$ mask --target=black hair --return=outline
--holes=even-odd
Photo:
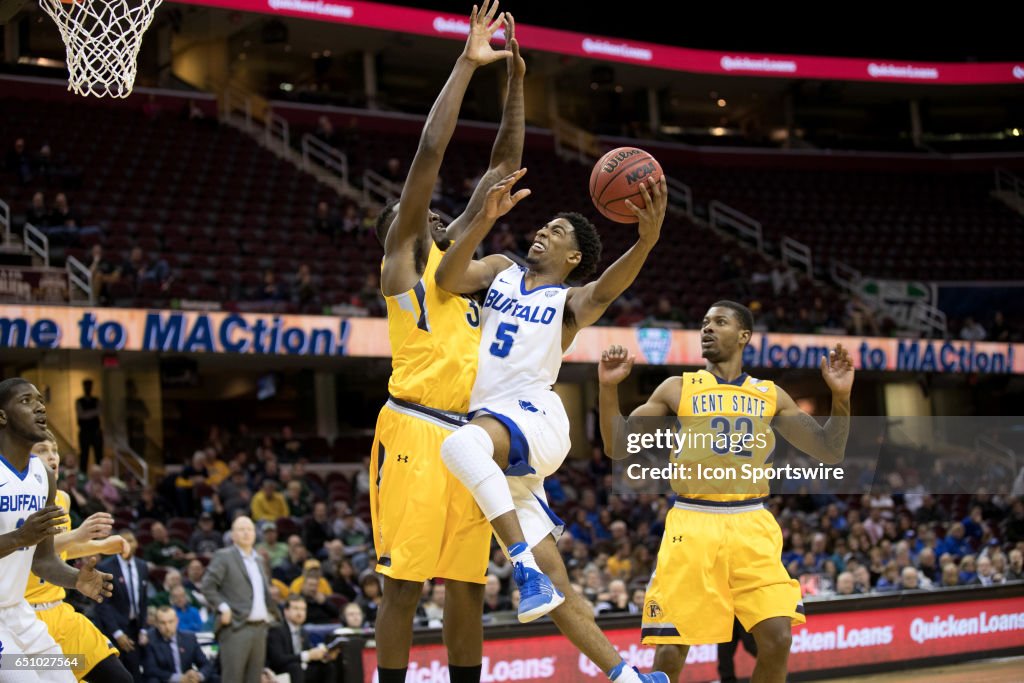
[[[740,323],[741,328],[752,332],[754,325],[754,318],[750,309],[746,306],[737,302],[729,300],[721,300],[712,304],[710,308],[719,307],[729,308],[735,315]]]
[[[375,225],[375,231],[377,239],[382,247],[385,245],[386,239],[390,226],[394,219],[395,213],[395,208],[400,201],[396,199],[387,203],[381,211],[376,220]]]
[[[13,398],[16,388],[24,384],[30,384],[29,380],[19,377],[15,377],[0,381],[0,410],[6,409],[8,402]]]
[[[580,213],[574,212],[563,212],[556,215],[555,219],[565,219],[573,226],[573,234],[577,248],[581,253],[581,259],[579,263],[569,274],[567,279],[576,282],[581,282],[587,279],[595,272],[600,261],[602,247],[600,238],[593,223]]]

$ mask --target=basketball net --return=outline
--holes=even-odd
[[[42,7],[55,21],[65,43],[69,76],[68,89],[78,95],[102,97],[107,96],[125,98],[131,93],[136,76],[137,62],[143,35],[151,23],[156,9],[163,0],[74,0],[70,2],[59,0],[39,0]]]

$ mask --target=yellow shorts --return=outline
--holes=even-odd
[[[491,528],[469,491],[447,470],[440,456],[441,442],[463,423],[459,416],[391,398],[379,414],[371,456],[371,511],[378,572],[395,579],[421,582],[432,577],[483,584],[489,559]]]
[[[60,647],[65,655],[84,655],[84,667],[72,671],[78,680],[82,680],[94,666],[111,655],[119,656],[119,652],[105,635],[84,615],[75,611],[71,605],[62,601],[59,605],[50,609],[35,612],[38,618],[45,623],[50,634]]]
[[[731,642],[735,615],[747,631],[766,618],[789,617],[793,626],[806,622],[799,583],[790,577],[781,562],[782,540],[780,528],[772,515],[759,504],[713,508],[678,501],[668,513],[654,574],[647,589],[642,622],[642,643],[650,645],[664,644],[691,645]]]

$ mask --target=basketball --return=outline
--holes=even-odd
[[[598,211],[608,219],[620,223],[636,223],[637,219],[626,204],[627,199],[639,208],[644,208],[645,204],[640,188],[640,183],[650,178],[657,180],[664,175],[661,166],[653,156],[642,149],[631,147],[621,147],[608,152],[596,163],[592,171],[590,181],[590,195]]]

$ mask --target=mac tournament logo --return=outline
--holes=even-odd
[[[671,346],[671,331],[663,328],[639,328],[637,332],[637,337],[640,348],[648,363],[656,365],[664,364],[668,356]]]

